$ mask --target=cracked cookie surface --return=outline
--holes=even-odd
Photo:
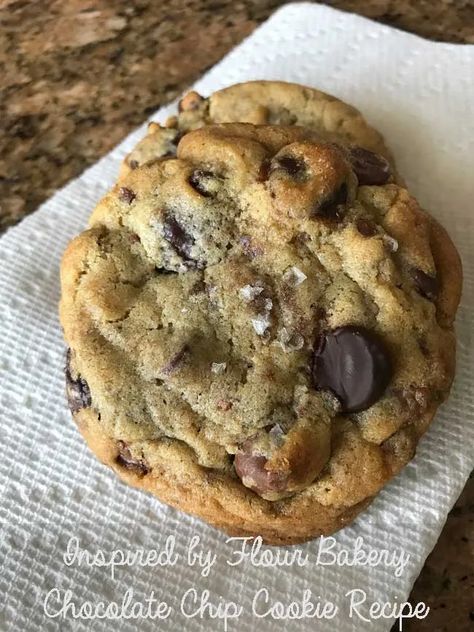
[[[454,372],[455,343],[453,322],[460,294],[461,272],[457,253],[445,232],[394,179],[386,165],[359,151],[321,140],[319,133],[298,127],[227,124],[194,130],[180,140],[177,159],[153,162],[131,171],[97,206],[87,230],[70,243],[62,262],[61,320],[70,350],[66,375],[71,410],[91,449],[126,481],[151,492],[166,502],[198,516],[231,534],[263,536],[268,543],[287,544],[330,533],[347,524],[412,457],[418,440],[449,391]]]
[[[147,134],[124,160],[121,170],[121,177],[125,176],[130,170],[153,161],[174,156],[180,138],[189,131],[206,125],[239,122],[260,125],[296,125],[305,127],[319,133],[323,139],[370,150],[389,161],[394,171],[394,163],[380,133],[368,125],[358,110],[333,96],[312,88],[296,84],[278,81],[253,81],[233,85],[218,91],[206,98],[193,91],[186,94],[179,103],[178,115],[169,118],[165,125],[150,123]],[[370,168],[370,164],[364,159],[364,164]]]

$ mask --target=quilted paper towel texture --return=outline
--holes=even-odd
[[[474,47],[431,43],[351,15],[315,5],[295,4],[282,9],[194,86],[204,95],[233,82],[261,78],[301,82],[326,90],[359,107],[371,123],[383,132],[411,189],[425,207],[448,228],[464,259],[465,289],[457,323],[459,339],[457,379],[451,397],[420,444],[417,457],[354,524],[337,535],[338,548],[351,550],[356,536],[363,536],[367,547],[405,550],[411,558],[402,576],[396,578],[392,568],[295,566],[277,569],[227,566],[231,550],[223,534],[122,484],[90,455],[65,408],[63,378],[64,349],[57,316],[59,260],[68,240],[84,227],[91,209],[115,179],[121,158],[145,132],[143,127],[0,240],[0,423],[3,449],[0,461],[0,630],[12,632],[86,630],[123,632],[137,630],[225,630],[222,620],[186,618],[180,613],[180,596],[189,588],[208,589],[215,604],[220,597],[242,604],[245,612],[227,628],[241,632],[274,630],[367,631],[368,623],[348,617],[344,592],[354,588],[365,588],[369,600],[403,601],[440,533],[447,515],[474,464],[474,401],[471,372],[474,361],[471,319],[474,308],[474,273],[471,175],[474,132],[474,85],[468,80],[474,63]],[[152,591],[175,610],[167,621],[136,620],[94,621],[48,619],[43,610],[44,597],[52,589],[71,590],[74,602],[119,600],[132,587],[136,601],[143,601]],[[96,550],[159,548],[169,534],[176,534],[176,549],[181,561],[173,566],[120,568],[112,580],[109,569],[65,564],[63,557],[70,536],[78,538],[83,549]],[[304,589],[310,588],[314,599],[335,601],[341,609],[335,620],[317,623],[310,619],[290,622],[257,619],[251,615],[251,598],[260,587],[267,587],[273,600],[301,599]],[[211,549],[218,558],[207,578],[183,562],[191,536],[200,535],[202,549]],[[376,632],[390,629],[392,621],[378,619],[369,628]],[[300,547],[314,559],[318,542]],[[155,115],[161,121],[173,110],[169,106]]]

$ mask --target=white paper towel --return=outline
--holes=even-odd
[[[465,288],[457,326],[459,337],[458,372],[452,395],[419,447],[417,457],[356,522],[337,536],[338,550],[353,550],[355,539],[362,535],[366,546],[395,553],[402,549],[411,557],[400,577],[389,566],[316,566],[318,541],[300,547],[309,557],[308,565],[273,568],[228,565],[234,548],[221,533],[122,484],[90,455],[65,408],[62,368],[64,351],[56,310],[59,295],[58,264],[67,241],[84,227],[92,207],[115,179],[121,158],[145,132],[143,127],[0,240],[0,419],[2,450],[0,461],[1,517],[0,630],[19,632],[38,630],[225,630],[223,619],[186,618],[179,607],[182,596],[190,589],[210,590],[210,600],[216,605],[220,598],[242,605],[240,618],[227,621],[229,631],[270,630],[388,630],[393,622],[381,619],[368,623],[348,616],[346,591],[365,589],[368,601],[404,601],[430,550],[434,546],[448,513],[474,464],[474,402],[471,373],[474,361],[471,318],[474,310],[474,279],[472,191],[472,163],[474,132],[472,69],[474,65],[474,47],[434,43],[320,5],[294,4],[282,9],[195,85],[203,95],[237,81],[261,78],[295,81],[321,88],[357,106],[385,136],[410,187],[421,203],[446,225],[464,258]],[[167,601],[174,611],[165,621],[147,619],[89,620],[74,618],[71,608],[66,619],[48,617],[44,611],[45,597],[53,589],[68,591],[77,608],[85,601],[120,602],[128,589],[134,589],[133,600],[143,602],[154,591],[156,599]],[[112,579],[110,568],[65,563],[64,555],[70,537],[78,538],[82,547],[92,552],[162,548],[168,535],[176,536],[177,564],[167,567],[134,565],[117,569]],[[341,607],[335,619],[317,622],[313,619],[277,621],[252,615],[252,599],[259,588],[267,587],[272,601],[301,600],[305,589],[311,589],[313,600],[331,600]],[[211,550],[218,558],[206,578],[198,568],[187,564],[186,553],[192,535],[200,535],[202,549]],[[59,593],[52,592],[47,603],[50,615],[59,612]],[[173,108],[165,108],[156,115],[162,121]],[[183,609],[191,615],[190,602]]]

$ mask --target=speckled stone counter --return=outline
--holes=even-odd
[[[107,152],[154,111],[177,95],[285,2],[274,0],[171,0],[164,2],[145,0],[44,0],[35,3],[22,0],[0,0],[0,92],[0,232],[34,210],[57,189]],[[421,632],[462,632],[474,629],[474,479],[471,480],[449,518],[445,529],[414,588],[412,600],[425,602],[433,609],[428,619],[404,628]],[[364,15],[432,39],[474,43],[474,0],[335,0],[326,4]]]

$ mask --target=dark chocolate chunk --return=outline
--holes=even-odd
[[[371,221],[363,218],[359,218],[356,222],[356,226],[359,233],[365,237],[371,237],[378,233],[377,232],[376,225]]]
[[[189,179],[189,184],[201,195],[205,197],[211,197],[212,193],[206,189],[206,179],[212,178],[214,174],[212,172],[199,169],[194,170]]]
[[[91,395],[89,387],[86,381],[79,375],[75,380],[72,376],[71,371],[71,350],[68,349],[66,357],[65,375],[66,377],[66,393],[69,407],[72,413],[75,413],[84,408],[87,408],[91,406]]]
[[[163,222],[163,236],[173,247],[182,258],[188,260],[190,259],[190,251],[194,241],[191,235],[188,234],[173,216],[166,212]]]
[[[340,401],[342,408],[342,412],[357,412],[367,409],[379,399],[385,390],[392,376],[392,367],[388,353],[382,340],[373,332],[362,327],[352,326],[345,326],[322,334],[316,339],[312,370],[314,387],[318,389],[329,389]]]
[[[391,168],[389,162],[382,156],[361,147],[356,147],[351,150],[350,155],[353,169],[358,179],[360,185],[380,185],[384,184],[390,179],[391,173]]]
[[[136,160],[133,159],[129,161],[129,165],[130,169],[134,170],[139,167],[139,162]]]
[[[344,181],[335,191],[319,203],[311,212],[311,218],[315,219],[318,218],[330,220],[340,220],[343,216],[348,195],[348,189],[347,185]]]
[[[290,156],[282,156],[276,158],[271,162],[269,172],[271,173],[277,170],[281,170],[285,172],[292,177],[296,177],[300,176],[304,173],[306,169],[304,161],[298,158]]]
[[[130,189],[126,187],[120,187],[119,194],[119,199],[124,202],[128,203],[129,205],[135,200],[136,196],[135,192]]]
[[[421,295],[430,300],[433,301],[435,300],[438,294],[439,289],[439,285],[436,277],[428,274],[417,268],[413,268],[411,272],[417,290]]]
[[[150,470],[147,464],[142,460],[134,459],[129,448],[125,442],[119,440],[118,444],[119,452],[115,459],[117,464],[126,469],[134,472],[142,476],[147,474]]]

